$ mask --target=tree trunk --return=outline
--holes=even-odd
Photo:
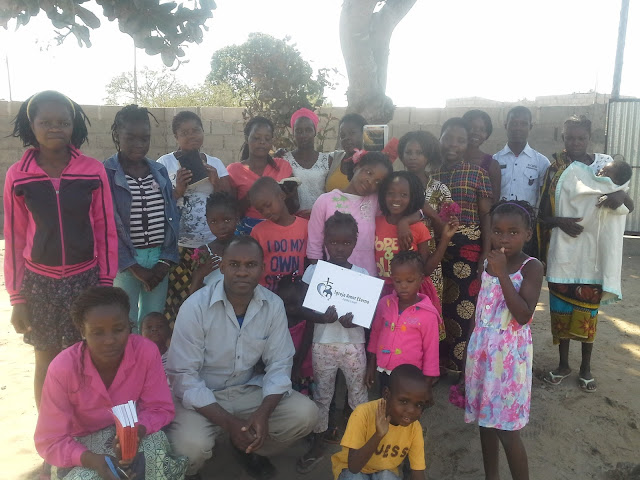
[[[340,37],[342,50],[347,70],[349,85],[347,92],[348,107],[346,112],[362,114],[371,124],[386,124],[392,119],[395,107],[391,99],[386,95],[387,71],[391,35],[397,25],[413,6],[417,0],[386,0],[380,10],[374,13],[378,0],[344,0],[340,20]]]

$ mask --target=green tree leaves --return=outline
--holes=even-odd
[[[138,74],[138,90],[137,103],[142,106],[153,107],[221,106],[236,107],[240,105],[232,90],[226,85],[215,86],[207,83],[194,87],[188,87],[177,80],[173,72],[168,70],[156,71],[145,67]],[[115,77],[106,85],[106,92],[105,103],[109,105],[123,105],[135,102],[133,72],[126,72]]]
[[[179,62],[185,53],[182,47],[185,43],[202,43],[206,20],[212,17],[212,12],[216,7],[213,0],[194,0],[179,2],[167,2],[161,3],[157,0],[94,0],[95,4],[102,7],[103,15],[110,21],[118,20],[120,31],[131,36],[136,46],[143,49],[150,55],[160,54],[165,65],[169,67]],[[60,44],[70,35],[74,35],[80,46],[91,47],[90,30],[99,28],[101,24],[99,18],[81,4],[87,4],[89,0],[11,0],[0,5],[0,26],[7,27],[9,20],[15,18],[18,26],[27,25],[31,18],[44,11],[57,31],[57,39]],[[193,5],[189,9],[185,4]]]
[[[207,79],[213,86],[228,85],[245,110],[245,118],[262,115],[271,119],[276,124],[276,137],[275,146],[289,148],[292,144],[288,128],[291,115],[300,108],[318,109],[325,100],[324,93],[326,88],[332,88],[329,69],[320,69],[316,73],[287,37],[281,40],[262,33],[252,33],[245,43],[222,48],[213,54],[211,62],[211,71]]]

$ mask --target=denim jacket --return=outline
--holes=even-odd
[[[135,255],[135,249],[130,238],[130,216],[132,197],[123,169],[118,160],[118,153],[104,161],[104,165],[111,189],[113,200],[115,221],[118,237],[118,267],[120,272],[136,264]],[[175,263],[179,260],[177,240],[178,236],[180,215],[172,191],[173,187],[165,167],[157,162],[147,159],[151,174],[160,187],[165,203],[165,222],[164,241],[160,255],[161,259]]]

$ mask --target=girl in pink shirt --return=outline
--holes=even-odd
[[[244,128],[245,142],[242,151],[240,162],[233,163],[227,167],[232,186],[236,189],[237,196],[243,216],[237,228],[237,233],[249,235],[254,226],[265,219],[256,209],[251,206],[248,193],[253,183],[261,177],[272,177],[278,182],[286,178],[292,177],[292,166],[282,158],[272,158],[269,153],[273,146],[274,125],[268,118],[258,116],[251,119]],[[297,204],[297,187],[291,187],[294,189],[286,193],[289,201]]]
[[[348,185],[343,191],[336,189],[320,196],[313,206],[309,222],[307,257],[313,262],[323,258],[324,248],[324,222],[337,211],[350,214],[355,218],[358,228],[358,239],[352,254],[348,259],[349,263],[365,268],[374,277],[377,272],[374,255],[375,218],[379,213],[377,192],[380,185],[385,178],[392,173],[392,166],[387,156],[379,152],[366,152],[359,157]],[[409,230],[408,221],[402,233],[406,234]]]
[[[367,350],[370,354],[368,360],[366,383],[369,387],[373,386],[376,369],[380,372],[380,387],[388,386],[388,376],[395,367],[402,364],[411,364],[420,368],[426,377],[439,377],[439,331],[440,315],[427,296],[419,293],[424,277],[424,263],[419,252],[404,251],[396,254],[391,262],[391,275],[395,292],[381,298],[372,324],[370,338]]]
[[[113,287],[91,287],[80,295],[72,305],[72,320],[85,340],[63,351],[51,363],[45,380],[34,439],[37,451],[48,463],[58,468],[56,478],[94,478],[96,474],[103,479],[115,478],[108,465],[107,456],[116,465],[126,471],[144,458],[145,478],[182,479],[187,466],[186,457],[171,458],[168,440],[161,429],[172,421],[175,410],[157,346],[149,340],[130,333],[128,296],[123,290]],[[132,465],[119,464],[115,450],[120,447],[117,440],[114,445],[115,427],[111,407],[135,400],[138,420],[139,453]],[[166,471],[176,472],[176,476],[161,477],[163,466]]]

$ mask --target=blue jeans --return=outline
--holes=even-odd
[[[401,477],[397,476],[396,474],[389,470],[385,470],[369,474],[359,473],[352,473],[347,469],[343,469],[338,478],[338,480],[401,480]]]
[[[140,281],[129,271],[125,271],[118,273],[114,280],[113,286],[121,288],[129,295],[130,307],[129,318],[133,325],[133,329],[135,333],[140,333],[140,322],[148,313],[155,312],[164,313],[168,284],[168,275],[151,291],[146,291]],[[135,260],[141,266],[147,268],[153,267],[159,260],[162,249],[159,245],[158,247],[143,249],[135,249]]]

